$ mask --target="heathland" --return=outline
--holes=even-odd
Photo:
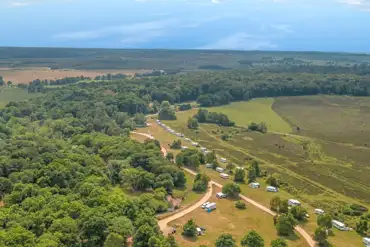
[[[167,147],[179,138],[161,129],[154,121],[156,114],[170,126],[210,150],[247,170],[253,162],[258,162],[266,176],[257,179],[265,188],[267,176],[274,175],[280,183],[279,195],[284,199],[296,198],[309,210],[310,218],[300,224],[312,235],[317,226],[313,209],[319,207],[355,230],[347,232],[334,231],[329,240],[334,246],[353,247],[360,246],[362,237],[369,233],[361,226],[370,219],[366,210],[369,206],[370,190],[368,182],[369,136],[370,56],[361,54],[215,51],[123,50],[25,48],[0,48],[0,67],[18,69],[47,67],[53,70],[136,70],[147,69],[156,72],[130,77],[109,75],[87,82],[79,77],[62,79],[51,84],[64,87],[50,87],[50,80],[29,78],[30,84],[17,86],[1,78],[0,121],[0,223],[0,245],[11,246],[108,246],[113,242],[121,246],[127,242],[135,247],[148,246],[173,246],[173,239],[162,236],[157,226],[157,218],[178,207],[177,203],[190,204],[202,196],[192,190],[194,183],[181,167],[187,162],[205,163],[201,155],[194,155],[186,161],[169,156],[164,158],[160,151],[160,145]],[[219,215],[233,205],[231,201],[225,199],[216,215],[220,225],[213,225],[202,213],[199,224],[206,225],[209,238],[204,237],[204,243],[211,246],[227,225],[236,228],[237,239],[255,225],[267,242],[276,237],[272,218],[248,205],[244,214],[232,208],[229,217]],[[175,105],[197,102],[197,107],[226,114],[236,126],[200,122],[198,129],[188,129],[187,122],[199,109],[176,112]],[[247,184],[240,184],[241,192],[267,207],[275,194],[249,188]],[[133,130],[153,134],[159,141],[136,137],[137,141],[128,138]],[[225,183],[214,170],[200,166],[196,171],[205,172],[215,181]],[[247,128],[252,123],[265,123],[266,133],[252,131]],[[301,246],[301,238],[289,239],[292,246]],[[179,244],[184,247],[188,244],[176,234]],[[183,154],[179,149],[169,149],[174,155]],[[231,222],[237,218],[251,221],[244,226],[242,220]],[[201,211],[195,211],[187,217],[197,216]]]

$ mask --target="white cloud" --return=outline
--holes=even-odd
[[[219,49],[242,50],[251,50],[272,49],[277,48],[277,45],[271,42],[267,37],[255,35],[251,35],[243,32],[238,32],[214,42],[199,48],[200,49]]]
[[[12,8],[13,7],[23,7],[31,5],[36,4],[47,2],[71,2],[75,0],[4,0],[6,1],[2,2],[6,4],[4,5]]]
[[[289,25],[279,24],[271,24],[270,27],[279,31],[281,31],[287,33],[293,33],[293,31]]]
[[[94,30],[89,30],[73,32],[62,33],[54,35],[54,39],[67,40],[75,40],[94,39],[102,37],[107,37],[113,35],[120,35],[124,37],[123,41],[126,40],[142,40],[146,37],[147,40],[150,36],[153,38],[159,35],[160,31],[165,29],[174,25],[178,21],[171,19],[166,20],[143,22],[131,24],[116,26],[112,26]],[[148,35],[149,32],[152,35]]]
[[[350,5],[355,6],[364,10],[370,10],[370,0],[341,0],[340,2]]]

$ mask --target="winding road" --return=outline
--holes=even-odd
[[[212,187],[215,186],[222,188],[222,185],[214,181],[210,181],[210,185],[209,189],[203,198],[196,203],[189,207],[175,214],[163,219],[158,221],[159,226],[163,233],[168,233],[169,230],[168,223],[182,217],[198,208],[211,197],[212,193]],[[248,203],[249,203],[269,214],[274,216],[277,214],[268,208],[249,198],[245,196],[240,194],[240,198]],[[300,226],[296,226],[295,229],[306,241],[310,247],[315,247],[316,243],[313,239],[310,234],[309,234]],[[156,139],[152,135],[144,133],[136,132],[130,132],[138,135],[144,136],[150,139]],[[197,173],[187,168],[182,168],[187,172],[195,176]],[[165,157],[168,151],[161,145],[161,151]]]

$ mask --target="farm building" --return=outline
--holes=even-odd
[[[342,231],[345,231],[347,229],[345,224],[341,222],[336,220],[332,220],[332,225],[336,228]]]
[[[218,168],[217,166],[216,171],[221,173],[225,170],[223,168],[219,167]]]
[[[220,177],[224,179],[228,179],[229,177],[229,175],[225,173],[221,173],[220,176]]]
[[[294,199],[289,199],[288,201],[288,205],[291,206],[300,206],[301,204],[298,200]]]
[[[250,187],[253,188],[260,188],[260,184],[256,182],[254,182],[250,184]]]
[[[278,192],[278,189],[275,187],[271,186],[267,186],[266,189],[267,192]]]

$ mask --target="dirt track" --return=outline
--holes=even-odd
[[[199,201],[195,204],[190,207],[178,212],[177,214],[172,215],[167,218],[163,219],[158,222],[161,230],[166,234],[168,233],[168,223],[174,220],[182,217],[198,208],[211,197],[212,193],[212,189],[213,185],[222,188],[223,186],[217,182],[211,181],[210,183],[211,187],[205,196]],[[245,196],[240,194],[240,198],[262,210],[271,215],[275,217],[276,213],[272,211],[268,208],[249,198]],[[316,243],[308,233],[300,226],[296,226],[295,229],[306,241],[310,247],[315,247]],[[152,135],[143,133],[135,132],[131,132],[140,135],[145,136],[150,139],[156,139]],[[191,174],[195,176],[197,173],[187,168],[182,168]],[[161,150],[164,156],[167,154],[167,150],[161,146]]]

